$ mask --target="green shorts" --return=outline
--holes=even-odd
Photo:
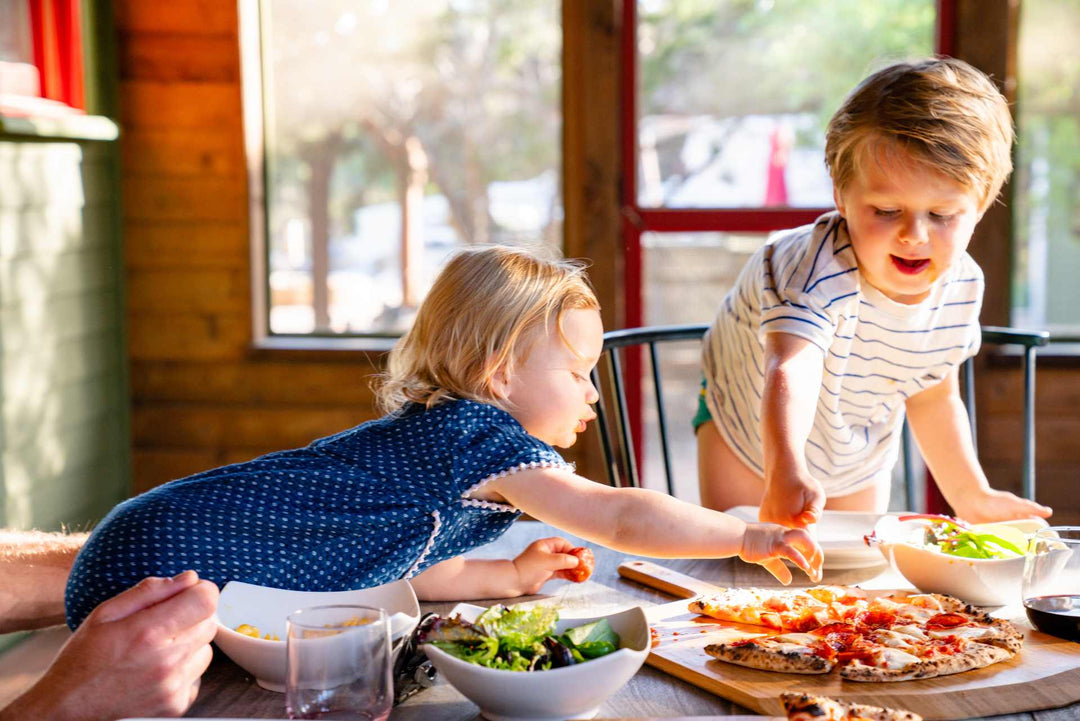
[[[692,426],[695,432],[703,424],[713,420],[706,402],[706,381],[703,376],[701,383],[701,387],[699,395],[699,401],[697,409],[692,421]]]

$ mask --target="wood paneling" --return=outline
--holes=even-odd
[[[121,81],[120,91],[123,102],[121,110],[121,120],[124,128],[173,130],[180,129],[201,129],[221,131],[231,129],[238,133],[242,132],[239,83],[215,82],[167,82],[143,80]]]
[[[238,64],[237,3],[214,0],[121,0],[115,8],[122,104],[123,212],[127,277],[127,332],[133,406],[134,490],[141,491],[167,480],[278,449],[297,446],[376,416],[369,381],[381,362],[380,354],[342,353],[332,361],[324,354],[253,352],[248,206]],[[566,253],[593,259],[592,274],[610,328],[621,324],[618,188],[618,41],[615,5],[604,0],[562,4],[567,21],[566,154]],[[586,470],[596,449],[570,454]]]
[[[374,365],[354,362],[307,362],[303,364],[303,372],[298,374],[296,362],[270,360],[254,363],[248,360],[235,362],[201,363],[135,361],[130,370],[133,393],[144,403],[254,404],[328,407],[336,404],[368,411],[374,407],[374,397],[370,385]]]
[[[115,23],[118,30],[134,36],[156,33],[186,33],[208,35],[227,35],[235,37],[237,32],[237,3],[218,0],[170,0],[163,2],[156,0],[118,0],[114,4]]]
[[[129,273],[139,272],[143,269],[236,268],[248,271],[250,267],[250,249],[246,221],[223,222],[217,221],[154,222],[129,219],[125,222],[125,249],[126,263]]]
[[[239,77],[239,51],[234,33],[211,36],[191,34],[149,34],[131,33],[126,35],[120,47],[121,51],[120,63],[122,80],[147,80],[173,82],[194,81],[237,82]]]
[[[155,175],[166,171],[170,177],[196,176],[202,178],[213,177],[241,178],[245,172],[242,142],[233,128],[218,130],[210,128],[165,130],[161,129],[146,130],[134,128],[125,132],[122,157],[124,171],[133,176]]]

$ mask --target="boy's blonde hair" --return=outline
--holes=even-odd
[[[410,401],[430,407],[451,398],[498,403],[491,390],[492,377],[501,367],[512,373],[514,365],[525,357],[537,331],[555,327],[565,342],[561,322],[565,312],[572,309],[599,309],[599,303],[588,281],[583,263],[566,260],[546,260],[524,250],[497,245],[458,252],[440,273],[420,307],[413,326],[394,347],[377,393],[380,410],[391,413]]]
[[[979,194],[981,212],[993,202],[1012,169],[1011,150],[1014,137],[1012,121],[1006,100],[987,76],[963,61],[952,58],[933,58],[891,65],[869,76],[854,89],[831,119],[826,132],[826,162],[835,187],[842,192],[882,140],[891,141],[916,160]]]

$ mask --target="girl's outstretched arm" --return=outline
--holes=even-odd
[[[813,577],[820,577],[821,550],[806,532],[767,524],[747,524],[732,516],[681,501],[664,493],[642,489],[614,488],[596,483],[561,469],[529,469],[491,480],[478,491],[478,497],[506,502],[536,518],[572,534],[625,553],[662,558],[714,558],[740,555],[745,560],[762,564],[782,581],[790,581],[790,575],[778,558],[788,558]]]
[[[1037,516],[1046,517],[1052,513],[1051,509],[1008,492],[991,489],[979,462],[972,438],[968,416],[959,392],[958,369],[953,369],[945,379],[908,399],[906,403],[907,417],[928,467],[947,502],[962,519],[976,523]]]

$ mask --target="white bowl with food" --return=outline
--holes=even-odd
[[[970,525],[947,517],[928,514],[884,516],[867,539],[868,544],[876,546],[894,569],[922,592],[947,594],[977,606],[1001,606],[1020,602],[1025,555],[1032,534],[1048,525],[1039,518]]]
[[[359,605],[383,608],[390,617],[391,633],[395,651],[401,646],[397,641],[411,633],[419,621],[420,609],[414,590],[407,581],[402,580],[372,588],[346,591],[310,592],[272,588],[234,581],[227,583],[221,592],[216,615],[218,628],[213,642],[232,660],[254,676],[259,685],[271,691],[284,692],[286,677],[286,617],[297,609],[328,605]]]
[[[531,665],[535,670],[507,670],[464,660],[466,656],[475,659],[488,651],[471,652],[471,648],[484,649],[484,642],[475,641],[477,629],[485,628],[481,616],[488,609],[468,604],[459,604],[448,617],[435,626],[425,637],[424,650],[441,676],[466,697],[479,706],[483,716],[492,721],[546,721],[593,718],[605,700],[623,686],[640,668],[650,650],[649,626],[642,608],[636,607],[614,614],[585,618],[558,619],[550,626],[538,622],[526,635],[534,639],[544,637],[539,653],[507,654],[518,667]],[[446,627],[439,624],[459,620],[464,624]],[[467,645],[461,651],[451,647],[457,642]],[[500,637],[488,626],[490,639]],[[551,633],[535,632],[542,627],[551,628]],[[501,655],[506,646],[495,641]],[[488,659],[494,666],[503,662]],[[439,646],[431,639],[440,639]]]

